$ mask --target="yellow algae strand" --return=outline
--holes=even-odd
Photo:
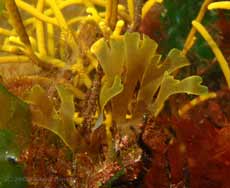
[[[4,28],[0,28],[0,35],[11,36],[16,34],[12,31]]]
[[[69,0],[67,1],[62,1],[57,4],[57,5],[59,8],[61,10],[69,6],[73,5],[84,4],[84,2],[80,0]],[[47,16],[49,16],[53,14],[52,8],[51,10],[50,8],[46,10],[45,9],[44,14]]]
[[[117,18],[117,12],[118,0],[107,0],[106,8],[106,12],[105,21],[107,25],[108,26],[113,30],[116,24]]]
[[[186,40],[184,45],[183,52],[184,54],[188,54],[187,53],[190,49],[194,43],[194,38],[196,31],[196,30],[193,26],[189,33]],[[196,18],[195,21],[200,22],[201,22],[207,10],[207,6],[214,0],[205,0],[202,5]]]
[[[90,7],[86,9],[87,10],[85,11],[93,16],[88,16],[92,18],[98,23],[101,21],[101,17],[99,15],[97,10],[93,7]]]
[[[52,24],[47,23],[47,34],[48,32],[47,41],[47,46],[48,54],[53,57],[55,56],[55,50],[54,35],[54,28]]]
[[[42,21],[56,25],[58,25],[57,20],[55,18],[51,18],[37,11],[37,9],[30,5],[26,3],[21,0],[15,0],[16,3],[18,7],[30,14],[36,18]]]
[[[66,1],[62,1],[56,5],[61,9],[61,10],[69,6],[76,4],[86,4],[82,2],[84,1],[78,0],[70,0]],[[94,20],[94,18],[98,18],[98,17],[80,16],[76,17],[75,17],[69,20],[67,23],[68,26],[79,22],[82,21]],[[47,23],[51,23],[52,24],[60,27],[61,26],[57,24],[57,20],[55,18],[51,18],[47,16],[51,16],[53,13],[52,9],[48,8],[50,9],[45,10],[43,14],[41,15],[44,15],[49,18],[54,20],[51,22],[49,21],[47,21],[43,16],[42,20],[40,17],[40,20],[41,20]],[[25,25],[28,25],[33,23],[34,18],[29,18],[24,21]],[[94,11],[90,11],[89,13],[93,13],[97,10],[92,6],[88,7],[89,8],[94,8]],[[96,19],[97,21],[99,20],[97,19]],[[54,21],[56,22],[54,23],[53,21]],[[94,13],[93,15],[95,15]],[[98,16],[98,13],[97,14]],[[39,19],[38,17],[37,18]]]
[[[38,48],[38,52],[43,56],[46,56],[47,54],[45,45],[44,30],[43,22],[39,20],[36,20],[35,24],[36,26],[36,35]],[[38,0],[37,7],[36,6],[37,10],[37,11],[42,13],[44,8],[45,2],[45,0]]]
[[[51,8],[54,14],[55,15],[59,25],[65,29],[65,30],[68,29],[68,26],[66,21],[62,13],[57,5],[55,0],[49,0],[47,1]]]
[[[49,0],[48,2],[50,6],[53,11],[53,12],[57,19],[58,23],[60,26],[62,30],[62,31],[66,38],[68,43],[71,47],[73,49],[77,49],[77,44],[74,39],[75,39],[75,38],[70,30],[69,31],[68,25],[60,9],[57,5],[55,0]],[[60,44],[63,46],[64,46],[64,44]],[[71,39],[69,38],[70,36],[71,38]]]
[[[61,68],[65,67],[65,62],[59,59],[53,58],[55,57],[47,56],[43,56],[39,53],[35,52],[37,53],[35,53],[39,59],[43,62],[48,65],[52,65],[52,66],[57,68]]]
[[[128,10],[129,10],[129,14],[131,18],[132,24],[134,22],[135,16],[135,2],[134,1],[136,0],[127,0]]]
[[[205,28],[205,27],[200,24],[199,22],[195,21],[192,22],[192,23],[194,27],[202,36],[207,42],[208,44],[211,48],[217,59],[217,60],[219,63],[226,80],[229,88],[230,88],[230,69],[227,62],[218,46],[211,36]]]
[[[210,99],[218,97],[216,96],[218,95],[214,92],[210,92],[210,93],[203,95],[197,97],[188,103],[183,106],[183,107],[178,110],[179,117],[180,115],[181,117],[185,114],[192,108],[195,106],[199,105],[200,103]]]
[[[123,5],[119,4],[118,7],[118,13],[121,18],[127,22],[131,23],[132,21],[130,16],[126,11],[126,9]]]
[[[92,20],[96,21],[93,16],[77,16],[79,17],[70,18],[72,19],[68,20],[67,24],[68,22],[68,26],[70,26],[81,22],[90,21],[94,21]]]
[[[15,63],[24,62],[28,62],[29,60],[30,59],[26,56],[20,55],[14,55],[10,56],[1,56],[0,59],[0,64],[7,63]]]
[[[149,0],[143,5],[142,10],[142,20],[149,11],[155,4],[156,3],[161,3],[164,1],[162,0]]]
[[[225,9],[230,10],[230,1],[218,1],[220,2],[216,2],[209,4],[208,8],[209,10],[220,9]]]
[[[119,20],[117,23],[115,28],[113,32],[111,37],[115,38],[120,37],[122,30],[125,24],[123,20]]]

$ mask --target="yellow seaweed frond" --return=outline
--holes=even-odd
[[[205,28],[203,25],[196,21],[193,21],[192,23],[194,27],[202,36],[206,41],[212,50],[216,57],[224,74],[225,78],[229,88],[230,88],[230,69],[228,64],[226,60],[218,46],[211,36]]]
[[[200,85],[202,78],[194,76],[187,78],[181,81],[174,79],[170,74],[178,69],[189,65],[189,63],[185,56],[178,50],[174,49],[170,51],[166,59],[162,62],[160,61],[161,57],[159,54],[156,54],[158,44],[145,35],[141,38],[139,33],[127,33],[121,37],[111,38],[108,43],[105,39],[97,40],[91,48],[91,52],[95,54],[105,74],[100,91],[99,102],[102,111],[108,102],[111,101],[113,118],[116,122],[120,123],[125,121],[125,117],[128,109],[135,118],[140,117],[143,113],[143,109],[147,109],[155,116],[157,116],[161,110],[165,101],[170,95],[182,92],[199,95],[207,91],[206,87]],[[160,87],[160,91],[157,98],[153,104],[152,100]],[[139,89],[137,93],[135,93],[136,97],[133,98],[138,81],[140,84]],[[134,103],[131,110],[132,103]]]
[[[216,2],[209,4],[208,8],[209,10],[220,9],[225,9],[230,10],[230,1],[218,1],[220,2]]]

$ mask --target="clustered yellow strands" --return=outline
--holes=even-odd
[[[210,47],[215,55],[219,63],[226,80],[228,86],[230,89],[230,69],[229,65],[221,51],[216,43],[208,32],[205,28],[201,23],[202,20],[207,10],[221,9],[225,9],[229,10],[230,8],[230,1],[225,1],[213,2],[213,0],[205,0],[204,3],[203,3],[198,15],[194,21],[192,23],[193,26],[188,36],[184,45],[183,53],[186,54],[193,45],[195,42],[196,38],[195,35],[197,30],[207,42]]]
[[[230,88],[230,69],[227,62],[218,46],[206,29],[200,23],[196,21],[191,22],[196,29],[196,30],[200,32],[200,33],[207,42],[211,48],[217,59],[223,72],[228,85]]]
[[[17,30],[21,32],[26,31],[29,26],[34,25],[36,36],[31,35],[32,32],[25,34],[28,34],[29,39],[33,39],[32,51],[40,61],[44,62],[51,66],[60,67],[65,67],[66,62],[61,59],[57,59],[55,56],[55,48],[54,33],[56,28],[62,31],[62,34],[68,44],[73,48],[77,48],[77,44],[75,40],[75,34],[70,31],[70,27],[75,24],[80,24],[89,21],[95,21],[98,25],[105,37],[119,37],[125,24],[131,24],[134,14],[135,3],[128,0],[129,12],[123,4],[118,4],[118,2],[107,0],[109,1],[97,0],[85,0],[87,1],[77,0],[60,1],[52,0],[51,1],[45,0],[38,0],[37,5],[34,6],[22,0],[15,0],[16,6],[14,12],[10,11],[8,12],[9,16],[18,11],[27,12],[31,17],[25,19],[21,25],[21,27],[26,29]],[[15,53],[15,51],[9,51],[16,48],[19,51],[24,51],[23,55],[27,56],[25,47],[15,45],[17,40],[21,39],[23,44],[29,46],[30,41],[26,41],[15,33],[15,29],[14,25],[12,30],[0,27],[0,35],[6,36],[4,44],[1,50],[9,50],[6,52]],[[63,9],[74,5],[84,5],[85,7],[86,15],[78,16],[66,20],[62,12]],[[162,2],[162,0],[154,1],[150,0],[146,2],[142,11],[145,15],[156,2]],[[26,58],[19,58],[13,54],[13,58],[6,57],[5,62],[4,60],[5,56],[1,57],[1,63],[7,63],[10,58],[13,62],[17,62],[16,59],[20,61]],[[97,6],[105,7],[106,11],[97,12],[99,11],[94,7]],[[9,42],[9,36],[19,36],[15,38]],[[11,0],[6,2],[15,3]],[[16,19],[14,23],[19,23]],[[24,38],[27,35],[23,34]],[[69,35],[73,35],[70,38]]]
[[[187,37],[186,41],[184,45],[183,53],[185,54],[191,49],[194,44],[196,39],[195,35],[197,30],[207,42],[210,47],[215,55],[217,60],[219,63],[226,80],[228,86],[230,89],[230,69],[229,65],[221,51],[218,46],[214,40],[205,28],[201,23],[202,20],[207,10],[224,9],[229,10],[230,8],[230,1],[225,1],[213,2],[213,0],[205,0],[195,20],[192,21],[192,26],[193,26],[190,32]],[[209,93],[209,94],[202,96],[200,96],[194,99],[187,104],[186,104],[178,110],[178,113],[181,117],[193,107],[197,105],[206,100],[216,97],[216,93]]]
[[[183,52],[185,55],[193,45],[196,39],[195,40],[196,29],[193,27],[190,31],[185,42]],[[214,0],[205,0],[201,7],[199,12],[196,18],[195,19],[197,22],[201,22],[203,18],[204,17],[207,10],[207,6]]]

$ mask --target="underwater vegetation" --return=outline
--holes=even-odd
[[[202,1],[162,0],[130,0],[124,1],[108,0],[0,0],[0,105],[0,169],[5,169],[0,172],[0,188],[23,187],[77,187],[88,188],[111,187],[144,187],[148,188],[181,187],[229,187],[228,178],[223,175],[229,174],[229,157],[230,151],[229,140],[230,84],[229,49],[230,23],[229,16],[230,2],[206,0]]]

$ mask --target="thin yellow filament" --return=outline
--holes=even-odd
[[[86,12],[92,15],[91,17],[97,22],[99,23],[101,21],[101,17],[99,15],[97,10],[95,9],[97,8],[91,7],[90,7],[86,9]]]
[[[13,55],[11,56],[6,56],[0,57],[0,64],[9,63],[13,63],[28,62],[29,60],[30,59],[26,56],[20,55]]]
[[[119,4],[118,7],[118,13],[121,18],[127,22],[130,23],[132,22],[130,15],[126,12],[126,9],[123,5]]]
[[[38,48],[38,52],[43,56],[46,56],[47,54],[45,44],[44,31],[43,22],[39,20],[37,20],[35,21],[36,29],[36,35]],[[38,0],[37,7],[37,11],[42,13],[44,8],[45,0]]]
[[[183,52],[184,54],[188,54],[187,53],[190,49],[192,46],[194,38],[196,31],[196,30],[193,26],[189,33],[187,37],[186,41],[184,45]],[[214,0],[205,0],[202,5],[196,18],[195,21],[200,22],[201,22],[207,10],[207,6]]]
[[[29,18],[23,21],[24,26],[27,27],[29,25],[34,24],[35,17],[34,19],[34,17],[30,17],[32,18]]]
[[[101,19],[96,9],[92,6],[91,5],[88,9],[87,7],[87,13],[91,13],[93,15],[91,16],[81,16],[75,17],[71,19],[67,22],[68,26],[72,25],[76,23],[78,23],[82,21],[95,20],[97,22],[99,22]],[[69,6],[76,4],[86,4],[79,0],[70,0],[66,1],[61,1],[58,5],[59,9],[61,9],[61,10]],[[51,18],[47,16],[51,16],[53,13],[52,9],[49,9],[45,10],[43,15],[44,15],[49,18]],[[34,23],[34,18],[29,18],[25,20],[24,23],[26,26]],[[123,16],[121,17],[127,17],[128,20],[130,20],[130,18],[128,18],[127,13],[126,15],[124,11],[119,13]],[[54,19],[56,23],[51,23],[51,24],[55,25],[60,27],[60,25],[58,25],[56,20],[53,18],[50,19]],[[43,19],[46,23],[50,23],[49,20],[48,22]],[[40,20],[42,20],[41,18]]]
[[[48,32],[47,41],[47,46],[48,54],[53,57],[55,56],[55,51],[54,36],[53,38],[54,34],[54,29],[53,25],[48,23],[47,26],[47,34]]]
[[[183,107],[178,110],[179,117],[180,115],[181,117],[189,111],[189,110],[198,105],[202,102],[203,102],[209,99],[216,98],[217,96],[218,95],[214,92],[209,93],[204,95],[202,95],[194,99],[188,103],[183,106]]]
[[[20,39],[20,37],[16,36],[10,36],[8,39],[9,42],[19,45],[25,47],[25,45]]]
[[[128,10],[129,10],[129,14],[131,18],[132,23],[134,23],[135,15],[135,6],[134,1],[136,0],[127,0]]]
[[[107,26],[108,26],[113,30],[116,24],[117,18],[117,12],[118,0],[107,0],[106,10],[106,14],[105,19]]]
[[[143,5],[142,10],[142,20],[149,11],[155,4],[156,3],[161,3],[164,1],[162,0],[149,0]]]
[[[219,48],[216,43],[208,32],[205,28],[205,27],[200,24],[199,22],[195,21],[193,21],[192,24],[194,27],[202,36],[207,42],[209,46],[210,46],[218,61],[223,72],[229,88],[230,88],[230,69],[227,62]]]
[[[60,11],[61,10],[69,6],[74,5],[84,4],[83,1],[79,0],[69,0],[67,1],[62,1],[56,5],[59,7]],[[53,13],[52,9],[48,8],[50,9],[45,10],[44,13],[46,16],[50,16],[54,14]]]
[[[0,35],[11,36],[16,34],[12,31],[7,29],[1,28],[0,29]]]
[[[68,25],[60,9],[57,5],[55,0],[49,0],[48,2],[50,6],[53,11],[53,12],[56,17],[58,22],[61,27],[63,33],[68,41],[68,42],[72,49],[77,49],[77,45],[74,39],[75,38],[72,34],[72,33],[69,29]],[[68,40],[69,38],[69,34],[71,38],[70,40]]]
[[[120,35],[125,23],[124,22],[123,20],[119,20],[117,23],[115,28],[111,37],[115,38],[120,37]]]
[[[68,20],[67,24],[68,22],[68,26],[69,26],[83,22],[88,21],[94,21],[92,20],[96,21],[93,16],[78,16],[80,17],[75,17],[69,20]]]
[[[6,43],[7,44],[2,45],[1,50],[1,51],[14,54],[21,54],[22,53],[21,49],[16,46],[10,45]]]
[[[65,62],[59,59],[53,58],[55,57],[47,56],[41,56],[41,54],[36,52],[35,53],[36,55],[39,59],[40,60],[48,65],[52,65],[54,67],[60,68],[64,68],[65,66]]]
[[[87,50],[86,55],[90,62],[90,66],[91,64],[95,70],[96,69],[98,65],[98,62],[94,55],[89,51],[88,52]]]
[[[209,10],[220,9],[225,9],[230,10],[230,1],[218,1],[220,2],[216,2],[209,4],[208,8]]]
[[[66,31],[68,28],[68,26],[66,21],[62,13],[57,5],[55,0],[51,0],[47,1],[51,8],[53,12],[57,19],[59,26],[60,24],[62,28],[63,27]]]
[[[37,11],[37,9],[30,5],[20,0],[16,0],[16,3],[18,7],[30,14],[36,18],[42,21],[56,25],[58,25],[57,20],[54,18],[49,17]]]

